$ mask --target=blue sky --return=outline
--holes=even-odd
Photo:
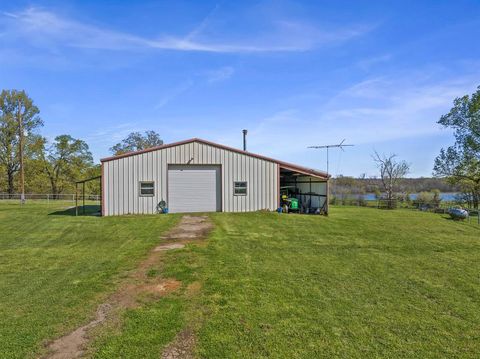
[[[455,97],[474,92],[480,81],[480,1],[220,1],[13,1],[0,0],[0,88],[25,89],[40,108],[45,125],[40,132],[48,138],[66,133],[87,141],[96,160],[109,155],[108,149],[131,131],[155,130],[168,142],[198,137],[236,147],[241,147],[241,129],[248,128],[249,151],[320,169],[325,169],[325,153],[306,146],[339,142],[345,138],[356,146],[343,152],[332,150],[330,172],[334,175],[376,175],[376,170],[371,158],[372,151],[394,153],[411,163],[411,176],[430,176],[433,160],[441,148],[452,143],[452,133],[435,124],[440,116],[449,110]]]

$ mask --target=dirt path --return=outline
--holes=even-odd
[[[145,260],[139,265],[125,282],[116,292],[112,294],[106,302],[101,304],[97,309],[95,318],[90,322],[76,329],[70,333],[48,344],[48,354],[43,358],[52,359],[71,359],[81,357],[90,339],[88,335],[89,331],[108,320],[113,320],[119,310],[138,306],[137,299],[140,294],[147,294],[153,297],[160,297],[180,288],[182,283],[174,279],[168,279],[156,277],[151,278],[146,273],[153,267],[158,266],[163,252],[168,250],[182,248],[188,243],[205,238],[213,226],[211,222],[207,216],[195,216],[185,215],[174,228],[161,237],[162,243],[153,249]],[[175,340],[166,349],[161,358],[192,358],[195,339],[192,331],[185,330],[179,334]]]
[[[195,346],[196,339],[194,334],[191,329],[185,329],[178,334],[174,340],[166,347],[161,356],[161,359],[194,359],[193,351]]]

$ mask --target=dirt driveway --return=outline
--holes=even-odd
[[[147,275],[148,270],[161,262],[162,255],[165,251],[183,248],[186,244],[204,239],[213,227],[212,223],[208,216],[200,216],[184,215],[178,224],[172,229],[161,237],[161,243],[151,251],[146,259],[136,268],[115,293],[110,296],[107,301],[98,306],[94,319],[88,323],[77,328],[70,333],[53,341],[47,345],[47,353],[43,358],[54,359],[69,359],[82,357],[89,341],[94,338],[89,337],[90,330],[101,325],[109,320],[118,320],[119,313],[124,309],[137,307],[139,305],[137,301],[138,296],[144,293],[151,294],[153,298],[163,296],[180,288],[182,283],[172,278],[152,278]],[[193,351],[195,343],[195,338],[193,332],[187,329],[178,334],[174,341],[168,345],[161,357],[169,359],[180,358],[193,358]]]

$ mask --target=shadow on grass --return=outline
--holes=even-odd
[[[78,206],[78,215],[81,216],[100,216],[101,214],[101,206],[99,205],[85,205],[85,209],[83,206]],[[60,216],[75,216],[76,214],[76,209],[74,205],[73,207],[63,210],[49,213],[49,215]]]

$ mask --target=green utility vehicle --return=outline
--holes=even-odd
[[[289,197],[286,195],[282,195],[282,206],[283,212],[287,213],[290,212],[298,212],[299,210],[299,203],[298,199],[293,197]]]

